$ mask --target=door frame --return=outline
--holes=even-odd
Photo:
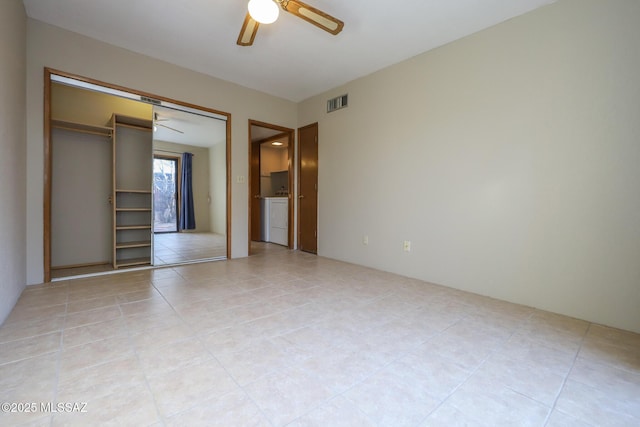
[[[181,213],[180,211],[182,196],[181,192],[182,166],[182,159],[179,155],[163,154],[156,154],[154,151],[153,156],[154,161],[157,159],[174,161],[176,166],[175,176],[175,180],[176,214],[176,231],[174,232],[179,232],[180,217]],[[170,232],[156,232],[154,226],[155,228],[155,206],[153,207],[152,230],[152,234],[159,233],[172,233]],[[155,175],[154,177],[154,186],[155,184]]]
[[[44,283],[51,282],[51,219],[52,161],[51,88],[51,76],[55,75],[132,94],[138,96],[162,101],[185,107],[219,115],[226,117],[226,232],[226,245],[227,259],[231,259],[231,178],[231,114],[229,113],[141,91],[113,84],[67,72],[45,67],[44,72],[44,129],[43,133],[44,155],[44,178],[43,201],[43,253]]]
[[[293,220],[294,210],[293,188],[294,178],[294,157],[295,135],[295,129],[285,127],[255,120],[249,118],[248,123],[248,222],[248,231],[247,235],[248,247],[248,255],[251,255],[251,241],[252,215],[257,215],[252,209],[252,202],[254,189],[252,187],[252,164],[253,156],[257,153],[254,153],[251,128],[254,126],[271,129],[288,135],[289,143],[287,148],[288,158],[288,183],[289,187],[288,204],[288,248],[293,250],[294,246]]]

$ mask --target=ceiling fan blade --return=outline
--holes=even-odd
[[[287,11],[334,35],[339,33],[343,30],[344,23],[340,20],[300,1],[296,0],[290,0],[282,3],[282,8]]]
[[[247,13],[239,35],[237,40],[237,44],[241,46],[251,46],[255,38],[259,25],[259,23],[252,18],[249,13]]]
[[[169,126],[159,123],[156,122],[155,125],[163,127],[173,131],[177,132],[181,134],[184,134],[184,132],[182,131]]]

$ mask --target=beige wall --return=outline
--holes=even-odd
[[[226,144],[219,143],[209,149],[210,179],[210,195],[211,201],[210,218],[211,230],[212,232],[226,236],[226,194],[227,190],[226,181]]]
[[[52,84],[51,93],[51,118],[99,126],[109,126],[112,114],[116,113],[128,116],[151,120],[153,116],[152,105],[136,101],[102,93],[61,84]]]
[[[10,312],[25,286],[26,247],[25,243],[26,227],[26,176],[25,172],[26,154],[25,112],[26,106],[25,92],[26,88],[26,15],[22,2],[17,0],[0,1],[0,168],[2,179],[0,179],[0,325]]]
[[[299,126],[319,121],[319,254],[609,325],[640,332],[640,78],[640,1],[563,0],[300,103]],[[325,114],[326,99],[349,92],[349,108]],[[403,240],[412,240],[412,252],[402,252]],[[369,246],[362,245],[364,234],[369,235]]]
[[[248,205],[247,185],[248,165],[248,120],[252,119],[293,128],[297,123],[297,105],[291,102],[141,55],[30,19],[27,23],[29,36],[27,47],[27,202],[27,282],[32,285],[43,281],[42,222],[43,166],[43,68],[48,67],[88,77],[113,84],[230,113],[232,117],[232,185],[231,204],[232,226],[232,257],[242,257],[247,255]],[[238,183],[237,176],[246,177]]]
[[[210,204],[209,200],[210,188],[210,159],[209,148],[193,146],[184,144],[178,144],[164,141],[154,140],[154,154],[170,154],[188,152],[194,154],[192,161],[192,183],[196,228],[191,232],[211,232],[210,215]],[[181,154],[176,155],[181,156]]]
[[[261,176],[268,176],[271,172],[288,171],[288,150],[284,147],[273,147],[263,143],[260,148],[261,154],[260,162]]]
[[[276,195],[276,189],[273,188],[271,177],[272,172],[288,171],[288,149],[285,147],[279,147],[271,146],[269,142],[265,142],[260,145],[260,172],[261,186],[260,188],[262,197],[271,197]],[[289,139],[288,138],[278,138],[285,142]]]

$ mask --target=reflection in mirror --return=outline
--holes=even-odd
[[[153,220],[152,224],[154,233],[178,232],[178,185],[179,157],[168,157],[155,154],[153,165]]]
[[[153,139],[154,173],[153,199],[154,266],[226,258],[227,251],[226,218],[226,121],[160,106],[154,106],[154,135]]]

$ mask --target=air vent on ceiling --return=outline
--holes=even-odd
[[[348,106],[348,94],[345,94],[332,99],[331,99],[327,101],[327,113],[335,111],[339,109],[344,108]]]
[[[144,96],[140,96],[140,100],[143,102],[144,102],[156,105],[162,105],[162,102],[159,100],[154,99],[149,97]]]

